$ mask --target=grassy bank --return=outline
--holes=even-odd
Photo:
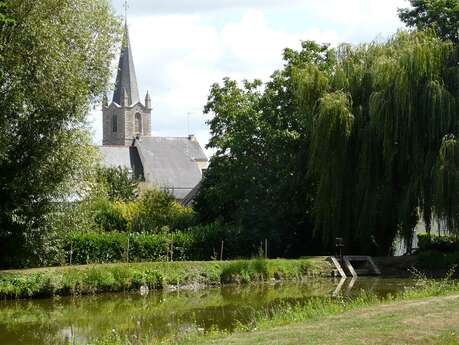
[[[309,344],[446,344],[450,345],[459,344],[459,283],[447,279],[440,281],[420,279],[416,287],[408,289],[397,295],[380,299],[373,295],[364,295],[355,299],[314,298],[304,305],[288,306],[281,306],[269,311],[254,312],[253,319],[249,326],[241,325],[235,333],[213,332],[202,334],[198,329],[194,332],[161,341],[155,340],[136,340],[134,344],[149,345],[157,344],[180,345],[210,344],[255,345],[274,344],[278,345]],[[130,340],[119,335],[113,334],[106,338],[96,341],[92,345],[124,345],[133,344]]]
[[[9,271],[0,271],[0,298],[17,298],[46,297],[58,295],[74,295],[137,290],[143,286],[153,289],[188,286],[193,287],[235,283],[242,284],[272,280],[299,280],[309,276],[328,276],[332,269],[324,257],[295,260],[265,260],[261,259],[230,261],[188,262],[163,262],[128,264],[116,264],[76,266]]]

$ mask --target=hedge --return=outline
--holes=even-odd
[[[424,269],[437,270],[443,270],[452,268],[459,265],[459,252],[453,252],[447,253],[436,251],[426,251],[419,254],[417,258],[417,262],[420,267]]]
[[[119,262],[129,261],[130,262],[179,260],[209,260],[213,258],[219,258],[222,245],[223,243],[223,258],[249,257],[256,252],[255,246],[244,240],[243,235],[238,227],[223,226],[217,223],[209,225],[198,226],[181,231],[173,232],[164,232],[156,234],[146,233],[106,232],[78,232],[70,233],[66,239],[64,249],[67,254],[67,263],[78,264]]]
[[[428,236],[427,234],[420,234],[416,237],[418,237],[418,251],[419,253],[431,251],[436,251],[446,253],[459,252],[459,237],[455,236],[438,236],[432,235]]]

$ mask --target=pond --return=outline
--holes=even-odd
[[[123,334],[128,334],[159,338],[188,331],[197,327],[203,330],[213,329],[232,330],[237,324],[249,322],[254,310],[267,310],[274,305],[289,303],[293,304],[305,302],[313,296],[328,296],[339,293],[353,297],[364,291],[374,293],[382,296],[400,291],[406,286],[412,285],[414,281],[407,279],[359,278],[355,280],[342,281],[329,279],[317,280],[300,283],[264,284],[247,286],[228,286],[195,291],[153,291],[146,296],[130,293],[69,298],[60,298],[32,300],[0,301],[0,344],[5,345],[72,344],[86,344],[92,339],[106,335],[114,329]]]

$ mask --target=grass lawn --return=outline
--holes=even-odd
[[[224,338],[216,339],[202,339],[193,344],[211,345],[221,344],[230,345],[281,345],[314,344],[327,345],[338,344],[342,345],[367,344],[396,345],[409,344],[417,345],[428,344],[459,344],[459,295],[436,297],[420,300],[406,301],[358,309],[340,314],[277,327],[249,332],[236,333]],[[190,341],[183,344],[192,344]]]

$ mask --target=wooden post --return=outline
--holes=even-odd
[[[129,262],[129,242],[130,238],[128,233],[127,245],[126,256],[126,262]]]
[[[265,259],[269,258],[268,257],[267,246],[267,239],[265,239],[265,251],[264,249]]]
[[[224,242],[224,240],[222,240],[221,245],[220,257],[220,261],[224,260],[223,259]]]
[[[70,256],[70,266],[72,265],[73,253],[73,241],[71,241]]]

